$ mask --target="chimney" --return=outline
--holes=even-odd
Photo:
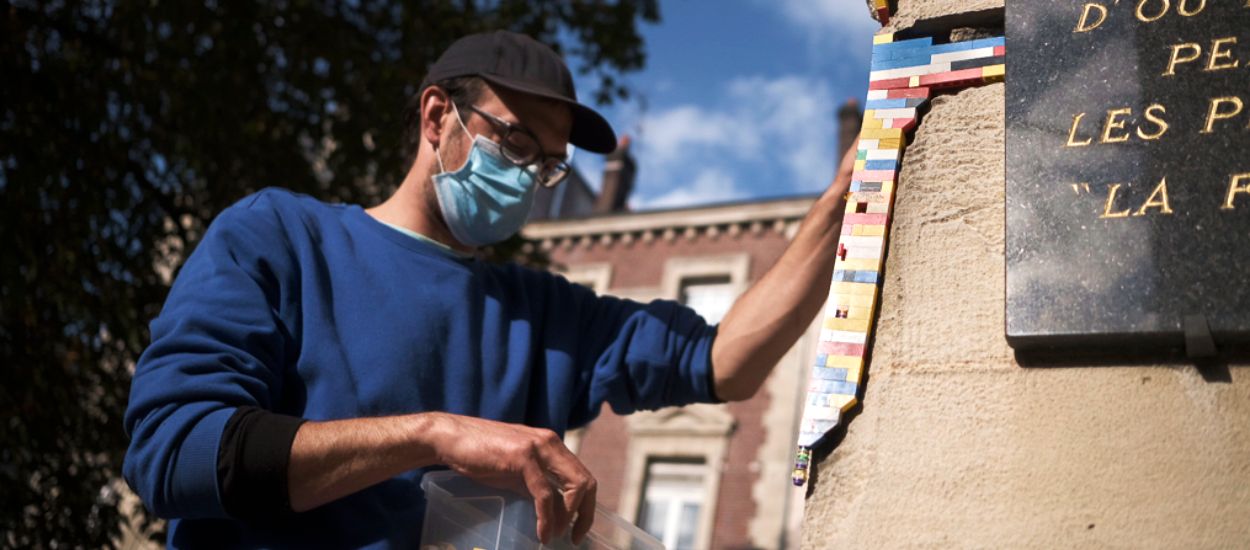
[[[604,167],[603,181],[602,188],[594,206],[594,214],[602,214],[625,211],[627,207],[627,201],[633,187],[636,170],[636,164],[632,156],[629,152],[630,140],[629,135],[623,135],[620,140],[616,149],[608,155]]]
[[[838,149],[834,158],[835,166],[842,158],[848,149],[856,146],[856,140],[860,132],[863,115],[856,100],[852,98],[846,101],[839,109],[837,113],[838,125]]]

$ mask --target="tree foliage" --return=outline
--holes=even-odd
[[[267,186],[282,186],[326,200],[375,204],[403,178],[400,113],[430,64],[456,37],[499,27],[528,33],[571,56],[573,68],[599,84],[593,98],[603,103],[626,95],[619,76],[642,67],[645,57],[638,25],[659,20],[657,0],[435,0],[385,1],[279,0],[268,2],[121,0],[0,2],[0,244],[0,318],[0,546],[106,546],[116,544],[121,518],[115,486],[127,440],[121,424],[132,366],[148,341],[147,323],[158,313],[173,273],[216,213],[244,196]]]

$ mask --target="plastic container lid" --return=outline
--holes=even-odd
[[[543,549],[566,550],[594,550],[603,549],[626,550],[661,550],[665,547],[660,541],[596,503],[594,524],[582,544],[574,545],[567,534],[547,545],[539,544],[536,532],[536,517],[532,500],[528,497],[482,485],[451,471],[435,471],[424,474],[421,484],[426,496],[426,509],[421,539],[421,550],[538,550]]]

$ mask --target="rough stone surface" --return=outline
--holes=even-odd
[[[1003,10],[1005,0],[963,0],[956,2],[949,0],[898,0],[896,8],[885,30],[894,31],[910,28],[919,21],[955,16],[961,14],[993,9]]]
[[[1104,547],[1243,547],[1250,538],[1250,379],[1244,366],[1232,366],[1230,383],[1207,383],[1192,367],[1137,365],[1048,368],[1019,366],[1004,337],[1004,155],[1003,84],[997,84],[936,98],[907,151],[898,189],[878,327],[861,415],[854,418],[841,445],[821,463],[813,494],[807,501],[802,548],[982,547],[1013,548]],[[900,2],[904,5],[953,6],[953,2]]]

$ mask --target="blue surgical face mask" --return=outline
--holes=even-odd
[[[471,149],[463,166],[454,172],[447,172],[438,156],[441,173],[432,177],[440,209],[452,235],[463,244],[476,247],[503,241],[520,230],[529,215],[534,198],[536,177],[530,170],[513,164],[502,155],[499,145],[480,135],[474,138]],[[468,131],[461,120],[461,125],[468,136]],[[455,117],[460,120],[458,110]]]

